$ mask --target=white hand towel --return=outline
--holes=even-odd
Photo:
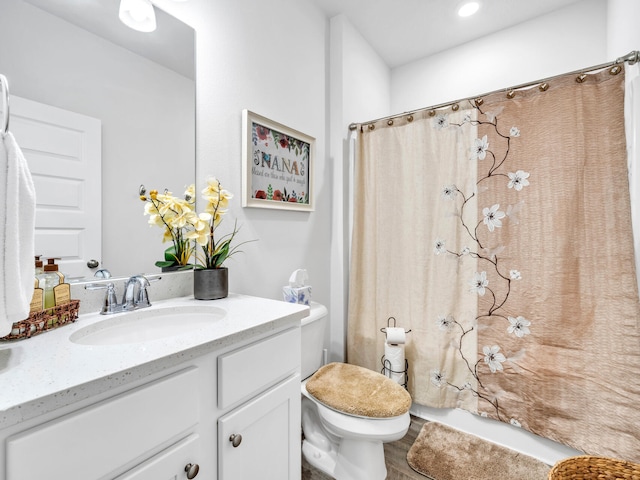
[[[9,132],[2,136],[0,151],[0,224],[0,294],[0,337],[10,333],[13,323],[25,319],[29,316],[29,307],[33,292],[35,270],[34,261],[35,214],[36,206],[35,187],[26,160],[13,135]]]

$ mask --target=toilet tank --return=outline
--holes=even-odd
[[[301,365],[301,378],[305,379],[312,375],[315,371],[323,365],[324,361],[324,343],[325,333],[328,322],[328,310],[324,305],[314,302],[310,302],[310,315],[302,319],[301,324],[301,348],[302,352]]]

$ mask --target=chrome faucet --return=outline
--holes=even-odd
[[[124,310],[133,310],[139,308],[143,308],[151,306],[148,297],[147,288],[150,284],[147,278],[142,275],[136,275],[129,278],[125,283],[125,291],[123,297],[122,304]]]
[[[106,284],[89,284],[85,285],[85,289],[91,290],[100,289],[106,289],[105,298],[100,313],[105,315],[130,311],[151,306],[148,295],[147,288],[150,284],[149,280],[143,275],[134,275],[125,281],[123,298],[121,303],[117,303],[117,297],[114,283],[110,282]],[[161,280],[160,276],[152,281]]]

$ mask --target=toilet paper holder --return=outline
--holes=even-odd
[[[392,316],[388,318],[387,323],[387,327],[383,327],[379,330],[386,335],[387,333],[387,328],[397,328],[396,321],[395,317]],[[411,329],[405,331],[405,333],[410,333]],[[391,321],[393,321],[393,325],[391,325]]]
[[[408,381],[408,369],[409,365],[406,357],[404,360],[404,369],[399,369],[397,365],[395,367],[391,360],[387,358],[385,353],[381,358],[382,368],[381,373],[387,377],[392,379],[407,389]],[[387,335],[393,329],[394,332],[398,330],[395,317],[392,316],[387,319],[387,327],[383,327],[379,330],[388,338]],[[396,347],[399,344],[386,342],[388,345]],[[405,334],[410,333],[411,329],[402,332]],[[404,339],[400,342],[404,345]]]

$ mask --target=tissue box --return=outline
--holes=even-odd
[[[291,303],[296,303],[300,304],[309,305],[311,296],[311,286],[296,287],[284,286],[283,289],[283,296],[285,301]]]

